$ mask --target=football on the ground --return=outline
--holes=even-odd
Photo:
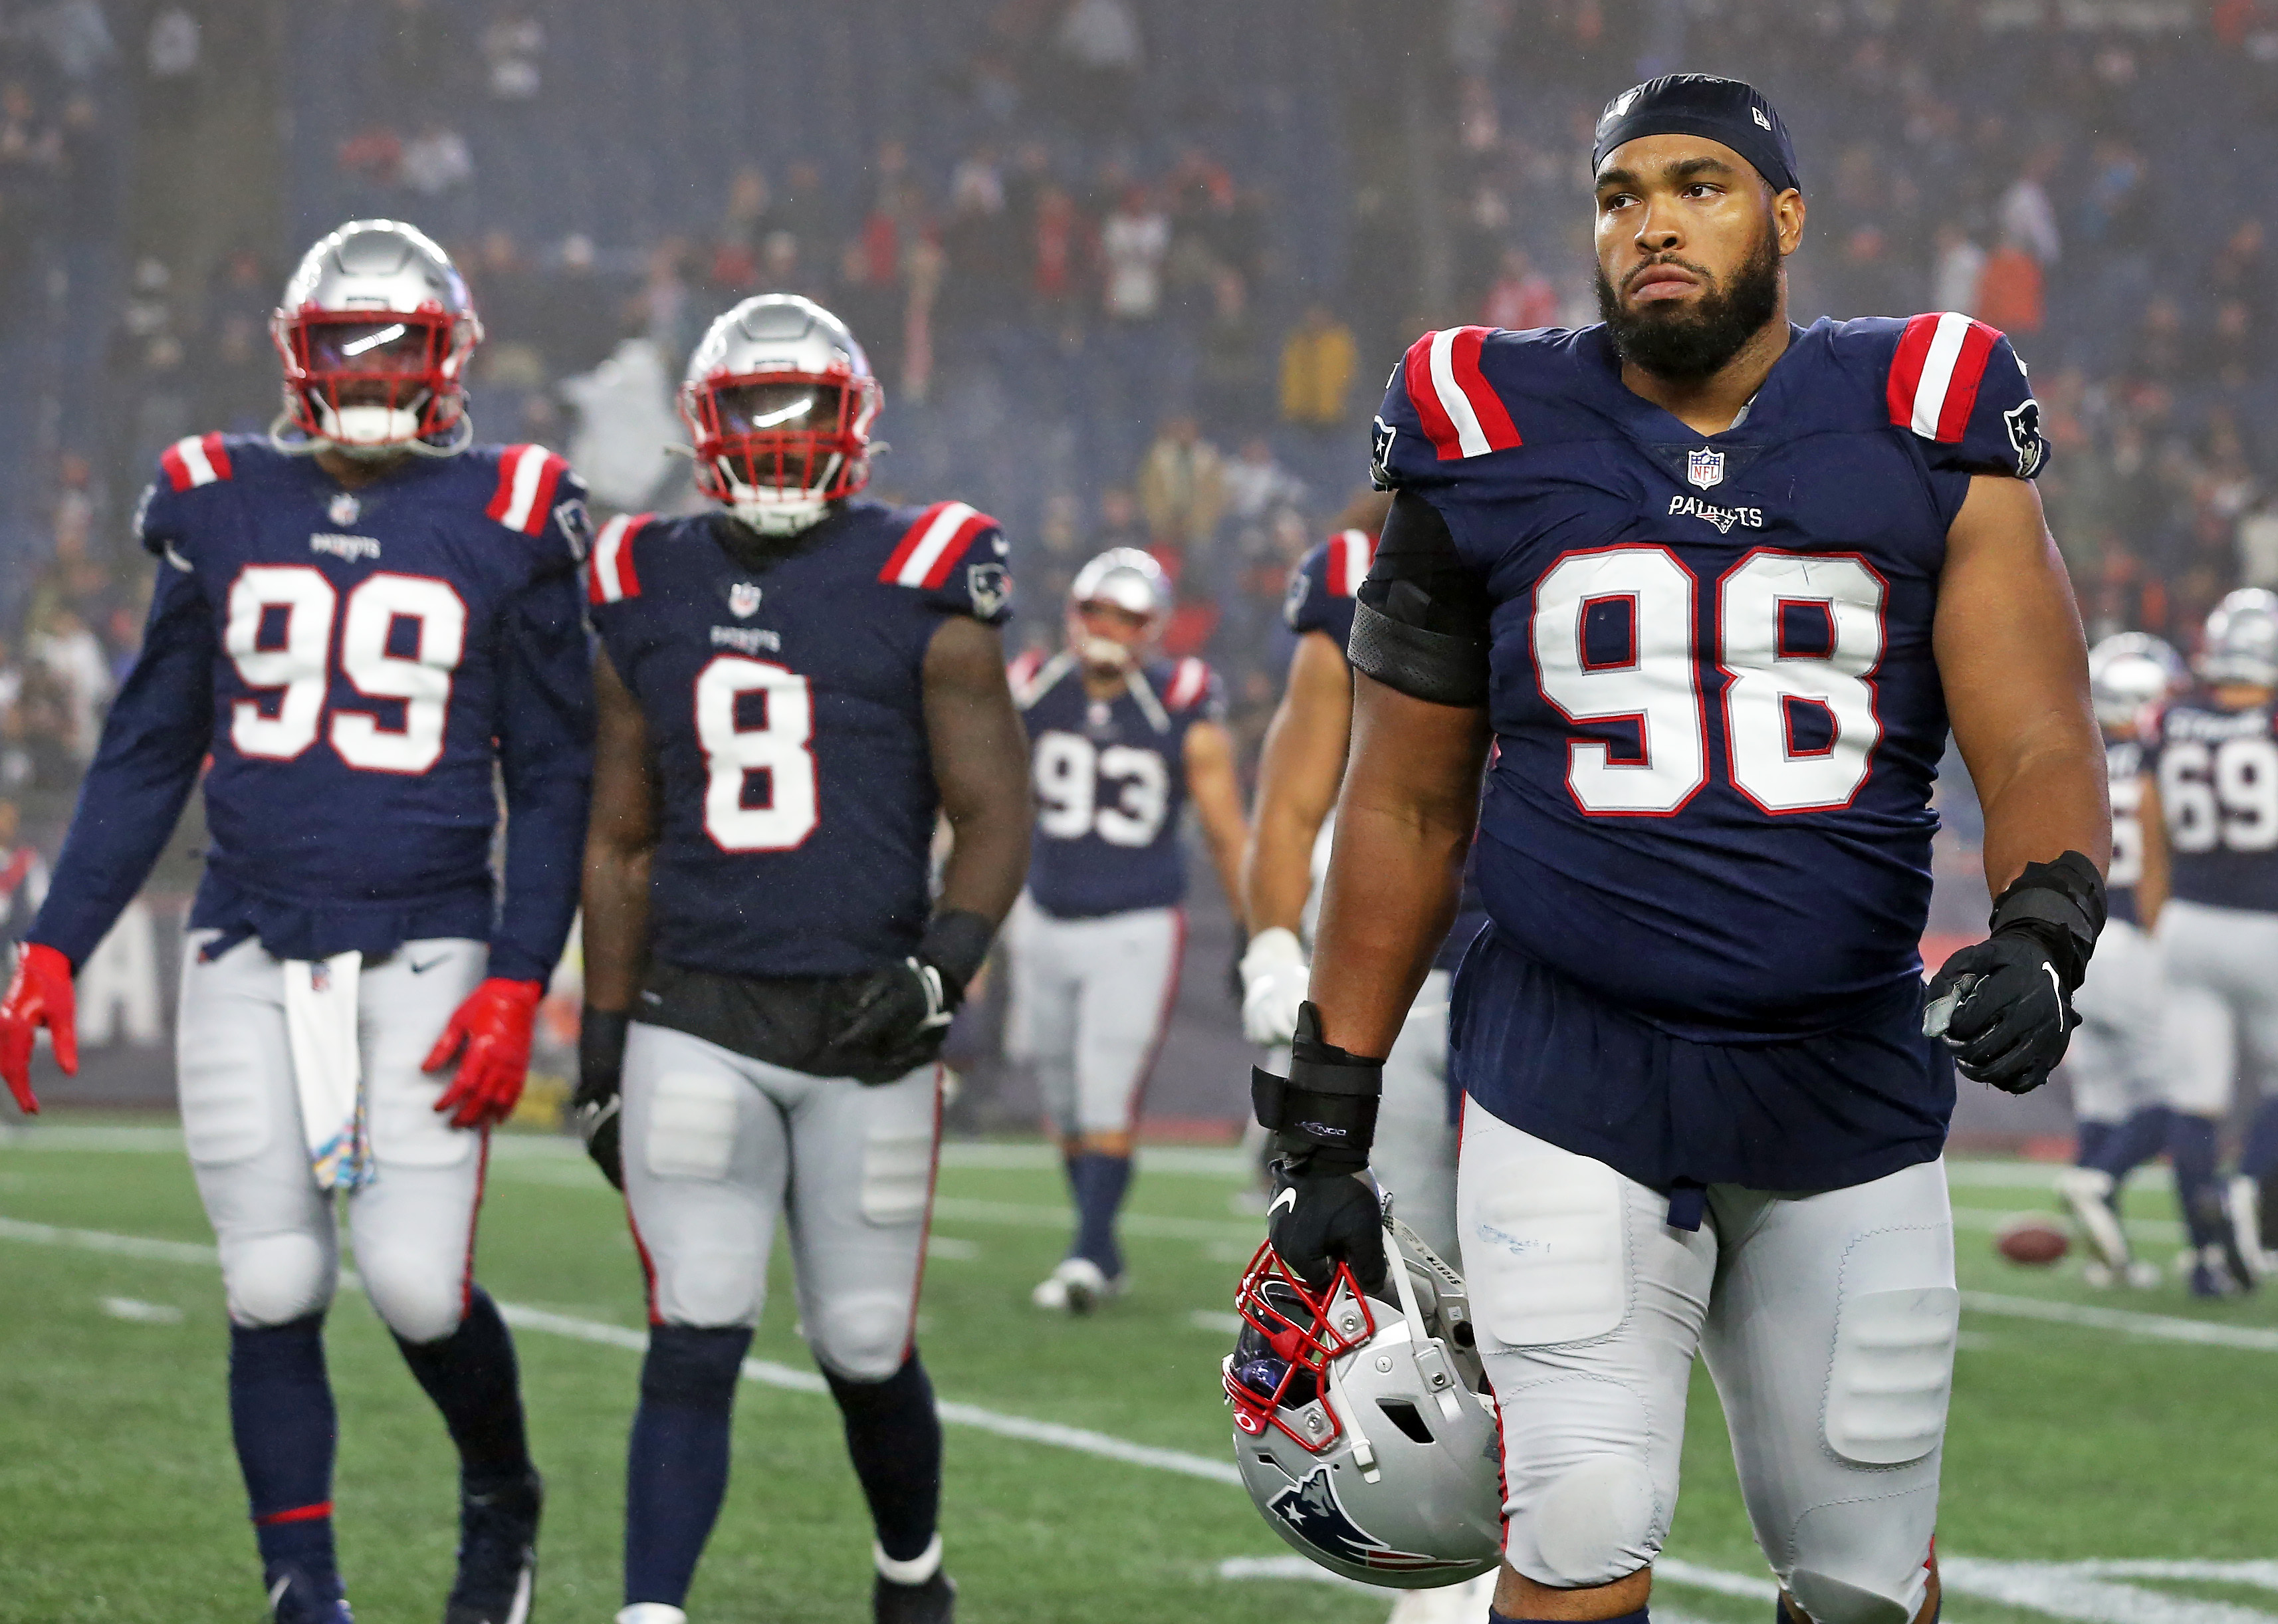
[[[2070,1237],[2056,1220],[2044,1214],[2030,1213],[2014,1215],[2003,1222],[1995,1231],[1995,1246],[2001,1255],[2013,1263],[2034,1267],[2052,1265],[2066,1256],[2070,1248]]]

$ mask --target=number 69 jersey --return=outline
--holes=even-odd
[[[590,779],[592,693],[577,573],[588,532],[581,486],[563,462],[539,447],[477,448],[447,459],[409,458],[352,494],[304,456],[286,456],[263,438],[207,434],[170,448],[137,515],[141,541],[160,561],[142,649],[111,712],[34,936],[80,963],[146,877],[204,762],[210,851],[190,923],[256,936],[279,958],[317,958],[353,949],[379,954],[421,936],[489,940],[492,976],[542,981],[551,975],[574,911]],[[500,810],[493,775],[502,775],[509,813],[502,900],[489,861]]]
[[[914,952],[929,913],[929,852],[939,802],[924,718],[922,671],[927,648],[944,616],[965,615],[996,626],[1009,616],[1010,587],[997,522],[960,502],[905,509],[854,499],[795,539],[764,540],[724,514],[611,519],[596,538],[589,609],[611,665],[641,707],[660,796],[658,842],[651,866],[651,946],[655,959],[681,968],[753,979],[861,975]]]
[[[1930,895],[1931,790],[1947,719],[1930,638],[1947,532],[1976,472],[2032,478],[2045,456],[2023,370],[2004,337],[1961,315],[1819,322],[1798,330],[1738,424],[1706,437],[1625,387],[1605,328],[1516,333],[1466,328],[1426,335],[1394,374],[1376,436],[1378,484],[1425,498],[1443,519],[1464,572],[1487,588],[1491,721],[1500,747],[1485,793],[1476,875],[1500,939],[1598,999],[1689,1042],[1747,1043],[1831,1033],[1918,992],[1918,944]]]
[[[2143,737],[2144,770],[2154,778],[2170,853],[2170,894],[2176,899],[2214,907],[2278,913],[2278,738],[2270,705],[2226,711],[2203,690],[2181,697],[2150,715]],[[2114,869],[2122,858],[2115,838]]]

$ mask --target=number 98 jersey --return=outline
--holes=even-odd
[[[1198,721],[1219,721],[1225,709],[1220,684],[1204,663],[1194,658],[1152,661],[1130,673],[1123,691],[1107,701],[1090,697],[1076,659],[1065,652],[1042,663],[1028,655],[1013,670],[1014,693],[1031,739],[1036,819],[1028,890],[1044,913],[1060,918],[1094,918],[1135,909],[1175,906],[1184,898],[1186,873],[1179,829],[1187,797],[1184,752],[1187,732]]]
[[[612,518],[594,541],[588,600],[608,659],[644,713],[660,801],[658,841],[651,867],[651,946],[656,960],[686,969],[750,979],[861,975],[914,952],[930,910],[929,854],[938,804],[923,708],[923,660],[944,615],[1001,624],[1011,609],[1005,542],[996,521],[959,502],[904,509],[855,499],[794,539],[764,540],[724,514]]]
[[[2270,705],[2226,711],[2204,690],[2186,695],[2150,715],[2144,731],[2144,770],[2154,777],[2171,857],[2170,894],[2177,899],[2219,908],[2278,912],[2278,744]],[[2117,839],[2114,868],[2121,866]]]

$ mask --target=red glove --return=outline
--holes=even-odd
[[[19,950],[14,976],[0,1007],[0,1073],[19,1107],[27,1114],[36,1114],[39,1107],[28,1078],[36,1030],[44,1025],[50,1031],[56,1058],[65,1075],[76,1075],[77,1064],[74,1000],[72,965],[59,951],[43,944],[26,941]]]
[[[462,1129],[489,1128],[509,1117],[522,1092],[531,1054],[535,1015],[545,989],[541,983],[492,977],[482,982],[457,1009],[424,1063],[424,1070],[434,1074],[458,1061],[456,1075],[433,1107],[437,1112],[452,1111],[451,1125]],[[5,1029],[0,1027],[0,1041],[4,1041]]]

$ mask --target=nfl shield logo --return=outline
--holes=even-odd
[[[360,504],[355,497],[342,492],[333,498],[328,508],[328,517],[333,524],[344,528],[355,523],[360,514]]]
[[[1687,479],[1697,486],[1705,489],[1719,484],[1724,477],[1724,454],[1717,450],[1702,448],[1689,452],[1687,459]]]
[[[739,617],[748,617],[756,612],[761,602],[761,589],[755,584],[741,581],[731,584],[729,594],[729,605],[732,612]]]

